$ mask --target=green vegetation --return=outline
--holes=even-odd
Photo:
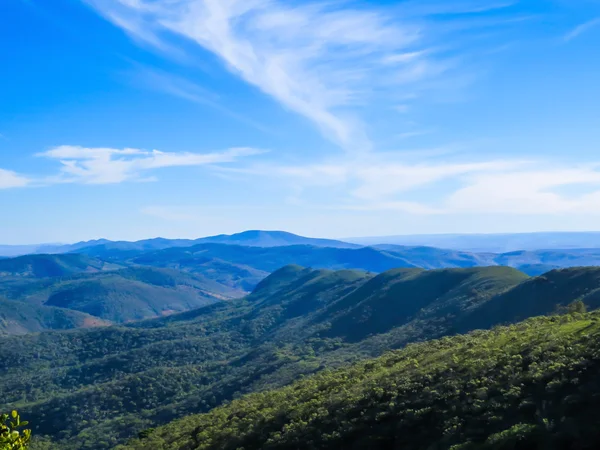
[[[25,303],[16,301],[7,300],[0,298],[0,336],[4,335],[19,334],[42,331],[50,329],[58,330],[62,329],[85,328],[110,325],[110,323],[87,314],[66,309]]]
[[[600,376],[600,314],[573,314],[532,319],[517,325],[411,345],[403,350],[338,371],[326,371],[282,389],[250,395],[203,415],[187,417],[155,430],[119,449],[189,450],[350,449],[446,449],[459,450],[482,449],[597,449],[600,445]]]
[[[67,276],[80,273],[91,273],[118,268],[120,266],[84,255],[74,254],[63,254],[61,255],[30,255],[7,259],[0,259],[0,277],[14,276],[17,277],[33,277],[38,278]]]
[[[18,409],[36,424],[35,435],[53,438],[52,448],[80,450],[108,449],[145,430],[189,414],[209,411],[215,407],[249,393],[277,388],[326,369],[335,369],[412,343],[454,334],[460,327],[470,330],[517,320],[523,311],[515,307],[514,317],[501,317],[490,325],[487,314],[481,317],[476,314],[500,296],[505,296],[531,282],[527,276],[513,269],[500,267],[425,271],[421,269],[399,269],[377,275],[353,270],[314,270],[288,265],[260,282],[252,294],[243,299],[216,303],[200,309],[120,326],[3,338],[0,342],[0,409]],[[581,292],[595,288],[595,277],[576,275],[589,269],[573,269],[562,274],[580,281],[562,290],[561,298],[550,297],[539,314],[555,312],[557,304],[565,306],[580,298]]]
[[[22,428],[28,425],[28,421],[22,421],[18,412],[13,410],[10,415],[8,414],[0,414],[0,450],[26,450],[29,446],[31,435],[31,430]]]
[[[112,322],[119,323],[161,316],[189,310],[223,300],[241,296],[245,292],[236,290],[205,278],[176,270],[145,267],[134,267],[124,269],[91,273],[79,273],[61,276],[39,278],[25,275],[0,277],[0,295],[21,304],[5,303],[7,309],[0,313],[0,332],[13,333],[92,326]]]

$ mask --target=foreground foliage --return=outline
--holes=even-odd
[[[21,421],[20,416],[17,411],[12,411],[11,414],[0,414],[0,450],[24,450],[28,448],[31,437],[31,430],[22,428],[28,425],[28,421]]]
[[[342,449],[444,449],[461,450],[484,449],[595,449],[600,447],[600,347],[600,315],[574,312],[566,315],[532,319],[520,324],[412,345],[379,358],[337,371],[325,371],[283,389],[250,395],[203,415],[188,417],[149,433],[146,437],[119,448],[123,450],[160,449],[165,450]]]

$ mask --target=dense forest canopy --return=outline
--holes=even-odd
[[[407,346],[404,350],[389,353],[379,358],[336,371],[326,371],[282,389],[249,395],[203,415],[191,416],[147,433],[119,449],[193,450],[330,449],[446,449],[459,450],[482,449],[594,449],[600,447],[600,376],[600,315],[572,312],[565,315],[531,319],[520,324]]]

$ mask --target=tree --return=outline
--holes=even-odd
[[[17,411],[12,411],[10,415],[6,414],[0,415],[0,450],[24,450],[30,447],[29,446],[31,435],[31,430],[28,429],[20,430],[29,423],[26,421],[21,421],[20,417]]]

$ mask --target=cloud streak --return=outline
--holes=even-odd
[[[600,25],[600,17],[594,19],[581,24],[576,27],[564,36],[564,41],[569,42],[573,40],[591,29]]]
[[[63,145],[38,154],[36,156],[59,161],[61,165],[60,175],[36,180],[38,184],[79,183],[84,184],[114,184],[129,181],[153,181],[146,173],[162,168],[202,166],[236,162],[240,158],[264,153],[264,151],[251,148],[234,148],[221,152],[203,153],[150,151],[132,148],[117,149],[111,148],[91,148],[76,146]]]
[[[31,180],[24,176],[18,174],[12,171],[0,169],[0,189],[6,189],[24,187],[30,184]]]

